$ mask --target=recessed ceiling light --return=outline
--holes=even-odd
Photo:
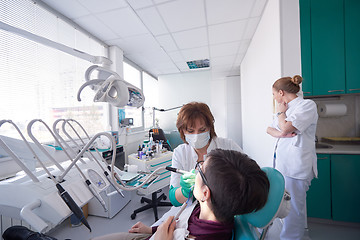
[[[209,59],[202,59],[204,60],[199,60],[187,61],[187,64],[190,69],[193,69],[206,68],[210,67],[210,63]]]

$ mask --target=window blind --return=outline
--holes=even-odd
[[[92,99],[95,93],[89,88],[84,89],[81,94],[82,101],[78,102],[76,97],[78,89],[85,82],[84,75],[86,70],[92,63],[6,31],[0,29],[0,119],[10,119],[15,122],[25,135],[28,122],[34,119],[43,119],[50,127],[57,118],[73,118],[82,124],[90,135],[101,131],[110,130],[106,104],[93,103]],[[106,47],[61,19],[40,6],[29,0],[1,0],[0,5],[0,21],[15,27],[95,56],[102,56],[107,57],[107,51]],[[9,125],[0,127],[0,135],[20,138],[15,130]],[[39,127],[36,137],[40,136],[42,142],[53,141],[51,135]]]

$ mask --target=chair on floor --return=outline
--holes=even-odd
[[[268,230],[275,218],[282,218],[286,217],[290,209],[290,195],[286,192],[285,187],[285,182],[284,178],[280,172],[273,168],[267,167],[261,169],[265,171],[269,180],[270,184],[268,199],[264,207],[258,211],[252,213],[241,215],[235,216],[235,223],[233,240],[264,240]],[[263,229],[260,235],[259,229]]]
[[[144,197],[141,198],[140,202],[142,203],[146,202],[148,204],[135,210],[134,211],[131,216],[131,219],[135,219],[136,218],[136,214],[142,212],[151,208],[153,209],[155,220],[156,222],[159,218],[158,219],[158,214],[157,207],[164,206],[174,206],[169,202],[162,202],[162,200],[166,200],[167,198],[167,196],[163,193],[159,196],[156,195],[162,191],[161,189],[152,193],[152,197],[151,199]]]

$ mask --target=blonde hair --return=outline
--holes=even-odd
[[[299,75],[295,75],[294,77],[283,77],[279,79],[276,81],[275,82],[272,87],[278,91],[281,90],[285,91],[289,93],[293,93],[295,94],[299,92],[300,90],[300,85],[302,82],[303,78]]]

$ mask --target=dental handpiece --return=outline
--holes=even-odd
[[[192,173],[184,170],[183,170],[167,166],[166,169],[166,170],[181,174],[190,174]]]
[[[58,182],[56,185],[56,186],[59,192],[59,194],[63,200],[69,208],[75,215],[90,231],[91,233],[91,228],[83,213],[81,209],[75,202],[69,194]]]

